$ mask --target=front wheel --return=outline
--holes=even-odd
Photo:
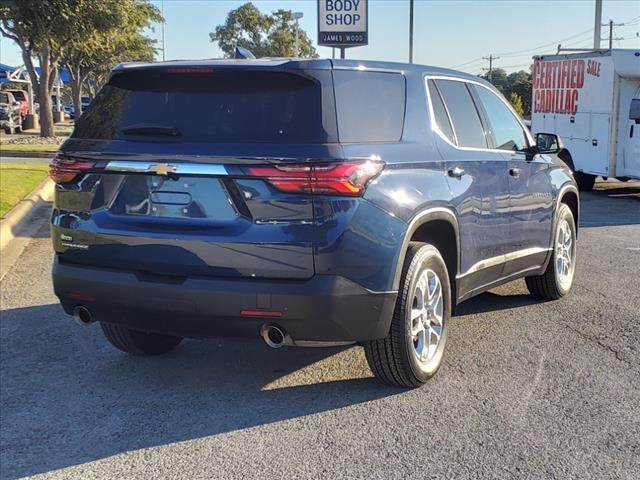
[[[400,289],[389,333],[385,339],[371,341],[365,344],[365,354],[370,367],[376,377],[387,384],[403,387],[419,387],[435,374],[442,362],[447,336],[448,322],[451,310],[451,290],[447,268],[440,253],[433,245],[417,242],[410,242],[404,264]]]
[[[575,221],[571,209],[565,204],[561,204],[558,210],[554,237],[553,255],[543,275],[526,277],[525,282],[531,294],[540,298],[553,300],[561,298],[569,292],[572,286],[576,261],[576,230]]]
[[[127,353],[138,355],[158,355],[166,353],[172,350],[181,342],[182,338],[174,336],[139,331],[131,329],[119,324],[100,322],[100,325],[105,336],[110,343],[117,348]]]

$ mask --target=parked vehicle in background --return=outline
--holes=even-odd
[[[532,295],[553,300],[568,294],[574,275],[579,204],[577,189],[569,168],[557,157],[558,147],[542,152],[509,104],[493,86],[475,76],[428,66],[352,60],[282,60],[175,62],[119,66],[81,118],[51,165],[51,177],[57,182],[52,221],[54,290],[66,312],[83,324],[99,321],[106,338],[117,348],[133,354],[161,354],[175,348],[184,337],[259,336],[270,346],[322,346],[361,342],[373,373],[385,383],[411,387],[422,385],[441,366],[451,314],[457,304],[498,285],[523,277]],[[539,134],[540,144],[559,144],[557,136]]]
[[[20,107],[20,112],[23,119],[29,114],[28,95],[26,91],[22,90],[6,90],[13,95],[16,101],[20,102],[21,106]]]
[[[8,134],[10,134],[22,131],[21,102],[17,101],[11,92],[7,91],[0,91],[0,127]]]
[[[75,110],[73,104],[74,103],[69,103],[65,105],[63,109],[65,114],[68,118],[73,118],[74,110]]]
[[[71,101],[65,108],[65,112],[69,117],[70,118],[74,119],[75,117],[75,107],[73,103]],[[81,99],[81,103],[83,111],[89,106],[91,102],[91,98],[88,96],[82,96]]]
[[[555,132],[561,139],[567,151],[560,155],[575,173],[576,182],[583,191],[592,189],[597,176],[612,177],[624,180],[640,178],[640,50],[629,50],[616,49],[534,57],[533,79],[532,132]]]

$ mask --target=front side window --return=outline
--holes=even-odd
[[[450,116],[459,146],[463,147],[480,148],[488,148],[484,134],[484,130],[481,122],[480,117],[466,84],[463,82],[451,80],[436,80],[436,84],[441,94]]]
[[[490,124],[490,133],[492,136],[495,144],[495,148],[501,150],[518,151],[527,148],[528,144],[526,135],[522,127],[512,112],[498,96],[488,89],[480,86],[474,86],[475,90],[486,113]]]

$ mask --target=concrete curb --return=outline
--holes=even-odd
[[[15,151],[0,151],[0,158],[8,157],[9,158],[39,158],[50,159],[57,154],[54,152],[37,152]]]
[[[53,199],[55,183],[47,177],[26,197],[22,200],[5,215],[0,221],[0,250],[3,250],[15,237],[16,231],[20,230],[30,219],[35,207],[45,202],[51,201]]]

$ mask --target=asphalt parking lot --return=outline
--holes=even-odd
[[[523,280],[501,287],[465,303],[452,321],[447,356],[440,372],[422,389],[408,391],[384,387],[371,377],[361,348],[271,350],[256,340],[185,341],[174,353],[160,358],[129,357],[108,346],[97,326],[81,328],[62,312],[52,292],[50,280],[51,249],[44,226],[1,282],[0,360],[1,426],[0,478],[42,475],[49,478],[383,478],[640,478],[640,184],[602,183],[595,192],[583,194],[576,283],[570,296],[558,302],[541,302],[528,296]]]

